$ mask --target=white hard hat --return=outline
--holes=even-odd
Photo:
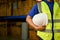
[[[32,19],[33,23],[38,26],[47,25],[48,23],[48,18],[46,13],[39,13],[35,15]]]

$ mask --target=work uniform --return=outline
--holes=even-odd
[[[54,2],[53,10],[53,14],[52,15],[47,4],[43,1],[42,3],[41,1],[41,8],[42,6],[41,10],[42,8],[42,13],[46,13],[48,17],[49,21],[48,25],[47,25],[45,30],[43,31],[37,31],[37,35],[43,39],[44,40],[51,40],[52,38],[52,36],[54,36],[54,40],[60,40],[60,15],[59,17],[60,11],[58,3]],[[53,21],[53,26],[52,25],[52,21]],[[53,28],[53,32],[52,33],[52,28]],[[54,31],[54,35],[52,34]],[[53,19],[53,20],[52,20],[52,19]]]
[[[60,40],[60,14],[59,16],[60,12],[60,9],[58,3],[54,2],[53,3],[50,7],[49,5],[51,5],[46,3],[47,2],[42,1],[41,4],[42,9],[41,7],[42,11],[42,13],[46,13],[48,17],[49,21],[48,25],[47,25],[45,30],[43,31],[37,31],[37,35],[43,39],[44,40],[51,40],[53,38],[51,37],[54,36],[54,38],[56,40]],[[32,19],[35,14],[39,13],[38,7],[36,7],[36,9],[32,11],[32,13],[27,14],[32,17]],[[52,27],[54,32],[54,35],[53,35],[52,34]],[[52,21],[53,21],[53,27],[52,26]],[[34,13],[33,14],[33,15],[30,14]],[[35,13],[33,12],[36,11]],[[54,5],[53,6],[53,4],[54,4]],[[30,10],[30,12],[31,12],[31,11]],[[53,19],[53,20],[52,20],[52,19]]]

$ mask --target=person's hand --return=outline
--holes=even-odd
[[[42,30],[40,31],[45,30],[46,26],[47,25],[43,25],[41,26],[37,26],[36,25],[35,30]]]

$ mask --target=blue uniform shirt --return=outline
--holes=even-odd
[[[29,16],[33,17],[34,15],[39,13],[37,4],[35,4],[32,8],[28,14]],[[53,6],[54,2],[47,2],[47,0],[44,0],[47,4],[49,7],[51,14],[53,13]]]

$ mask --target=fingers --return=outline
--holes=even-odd
[[[41,30],[41,31],[46,29],[46,25],[41,26],[37,27],[37,30]]]

